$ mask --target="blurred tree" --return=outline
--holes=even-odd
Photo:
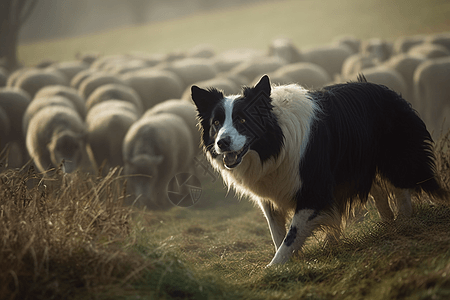
[[[18,67],[17,52],[17,46],[19,31],[21,27],[32,12],[38,0],[0,0],[0,58],[1,62],[8,70],[12,71]]]

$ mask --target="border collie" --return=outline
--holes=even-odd
[[[296,84],[271,86],[269,78],[266,74],[254,87],[244,87],[241,95],[226,96],[215,88],[203,89],[196,86],[191,87],[192,98],[197,108],[203,149],[212,166],[219,171],[228,187],[234,187],[239,194],[247,195],[259,205],[267,220],[275,247],[277,252],[269,265],[286,263],[295,251],[299,250],[315,228],[327,229],[327,241],[337,241],[341,226],[351,209],[357,204],[364,204],[370,193],[383,220],[394,220],[394,214],[389,204],[389,195],[381,185],[388,182],[392,187],[399,218],[412,215],[411,192],[424,192],[434,197],[442,197],[447,193],[440,187],[436,178],[432,139],[423,122],[408,102],[395,92],[384,86],[367,82],[362,74],[356,82],[331,85],[318,90],[308,90]],[[286,224],[289,220],[290,225],[287,231]]]

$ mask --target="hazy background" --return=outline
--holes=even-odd
[[[71,37],[116,28],[152,22],[163,21],[186,16],[201,12],[219,10],[269,0],[228,0],[224,1],[210,0],[38,0],[37,4],[29,18],[23,26],[18,40],[22,43],[33,42],[44,39]]]
[[[265,51],[272,40],[279,37],[288,37],[300,48],[325,44],[342,35],[351,35],[359,39],[380,38],[392,41],[402,36],[450,31],[450,0],[444,0],[338,0],[231,0],[227,1],[209,0],[168,0],[164,1],[150,0],[38,0],[36,7],[20,32],[20,44],[18,48],[18,59],[24,65],[33,65],[48,59],[59,61],[73,60],[78,53],[94,52],[106,55],[111,54],[122,54],[131,52],[164,53],[188,50],[200,44],[210,44],[217,52],[240,48],[252,48]]]

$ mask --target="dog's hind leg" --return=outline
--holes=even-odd
[[[389,204],[389,194],[379,185],[375,183],[374,183],[371,188],[370,193],[374,199],[376,207],[379,213],[382,220],[383,221],[391,221],[394,219],[394,215],[391,208]]]
[[[287,262],[291,257],[295,251],[300,250],[304,243],[307,238],[311,235],[313,230],[320,224],[317,220],[321,218],[314,209],[301,209],[294,214],[289,230],[281,245],[278,249],[274,257],[268,266],[276,264],[282,264]]]
[[[283,241],[286,234],[286,216],[282,212],[274,210],[272,205],[269,201],[259,200],[259,204],[267,220],[272,238],[273,242],[275,246],[275,250],[277,251]]]
[[[398,217],[401,218],[406,218],[411,217],[413,212],[411,200],[411,195],[409,190],[407,189],[396,188],[394,189],[395,201],[398,211]]]

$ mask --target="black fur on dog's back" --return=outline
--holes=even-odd
[[[343,209],[344,204],[357,198],[365,201],[377,175],[393,184],[397,188],[423,191],[433,196],[440,197],[448,194],[439,185],[435,176],[436,170],[432,139],[425,125],[411,105],[395,92],[384,86],[367,82],[362,75],[357,82],[327,86],[322,89],[308,92],[308,96],[318,103],[321,109],[321,113],[311,126],[310,140],[300,163],[300,176],[302,180],[302,187],[297,193],[297,210],[310,208],[318,211],[331,209],[334,203],[330,203],[331,199],[338,201],[337,206]]]

